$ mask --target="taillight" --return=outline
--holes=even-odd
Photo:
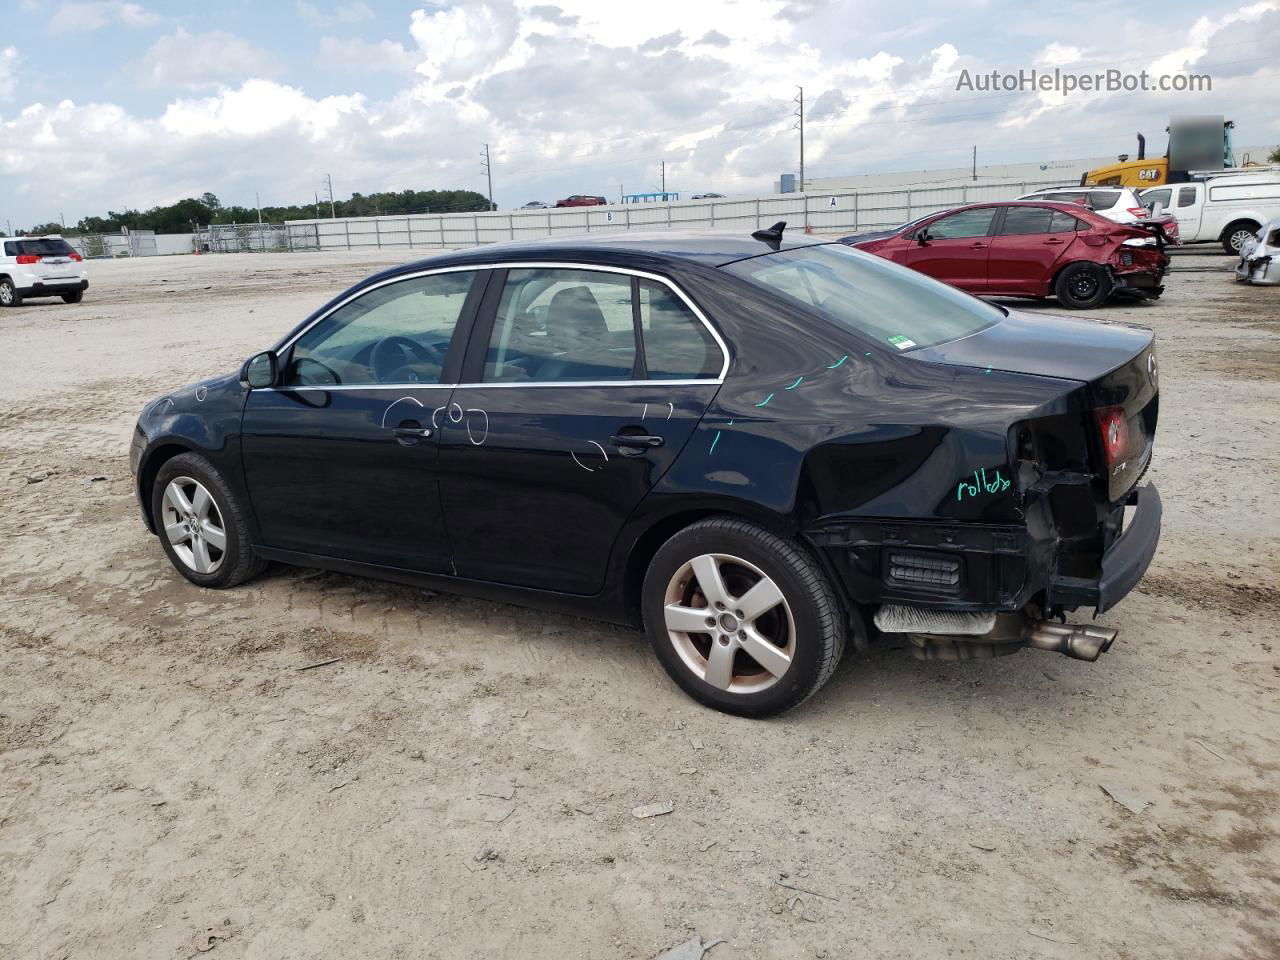
[[[38,263],[42,257],[36,255],[24,254],[20,254],[16,256],[16,263],[28,265]]]
[[[1128,420],[1122,406],[1109,406],[1095,409],[1095,416],[1100,430],[1102,446],[1105,454],[1107,467],[1112,467],[1126,460],[1129,452],[1130,443]]]
[[[1127,208],[1128,212],[1136,218],[1143,219],[1149,217],[1150,213],[1145,207],[1140,206],[1136,208]]]
[[[83,259],[81,255],[75,252],[72,252],[67,255],[71,258],[70,259],[76,262],[82,262]]]

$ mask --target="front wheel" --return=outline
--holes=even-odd
[[[9,278],[2,278],[0,281],[0,307],[17,307],[21,305],[23,299],[17,288]]]
[[[676,534],[655,553],[643,584],[642,607],[646,631],[657,656],[669,675],[685,692],[706,705],[733,714],[756,717],[778,713],[800,704],[829,681],[844,650],[845,632],[842,609],[822,569],[800,546],[746,522],[725,517],[698,522]]]
[[[216,468],[203,457],[194,453],[185,453],[166,461],[159,469],[152,490],[152,515],[164,550],[178,572],[197,585],[210,588],[226,588],[238,585],[259,573],[267,564],[254,554],[244,510]]]
[[[1061,304],[1069,309],[1091,309],[1103,304],[1111,293],[1112,284],[1105,270],[1096,264],[1090,263],[1077,263],[1068,266],[1060,273],[1054,286],[1054,292]]]

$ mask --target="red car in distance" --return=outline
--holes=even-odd
[[[586,206],[605,205],[607,202],[604,197],[587,195],[572,195],[568,197],[560,200],[555,203],[555,207],[569,207]]]
[[[1074,202],[1010,201],[974,204],[922,217],[888,232],[844,237],[842,242],[909,267],[976,295],[1045,298],[1055,296],[1064,307],[1091,310],[1115,295],[1129,299],[1156,299],[1163,291],[1162,280],[1170,261],[1163,251],[1165,236],[1159,223],[1118,224]]]

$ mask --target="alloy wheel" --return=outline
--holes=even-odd
[[[211,494],[203,484],[188,476],[179,476],[170,481],[165,489],[162,504],[162,523],[165,534],[176,556],[189,568],[198,574],[212,574],[222,565],[226,550],[226,532],[220,511]]]
[[[7,283],[0,283],[0,305],[9,306],[13,300],[13,288]]]
[[[1248,241],[1254,235],[1252,231],[1242,229],[1236,231],[1230,235],[1229,242],[1234,251],[1238,253]]]
[[[759,568],[740,558],[725,554],[701,554],[681,566],[670,579],[664,598],[664,622],[670,641],[688,669],[714,688],[736,694],[758,693],[772,686],[788,672],[796,652],[796,628],[791,609],[779,586]]]

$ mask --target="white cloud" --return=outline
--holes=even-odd
[[[296,7],[300,16],[314,25],[321,27],[332,27],[336,25],[349,25],[374,18],[376,13],[362,0],[353,0],[353,2],[337,3],[325,9],[307,0],[297,0]]]
[[[1055,41],[1047,45],[1033,58],[1033,62],[1039,66],[1052,67],[1059,67],[1077,63],[1083,59],[1085,55],[1081,48],[1074,46],[1061,44]]]
[[[365,41],[358,38],[338,38],[326,36],[320,40],[320,61],[323,66],[362,72],[376,71],[395,72],[412,72],[420,59],[398,42],[389,40],[374,42]]]
[[[111,103],[0,103],[0,177],[6,178],[6,215],[42,218],[41,183],[64,185],[68,216],[165,203],[211,189],[228,202],[245,201],[258,189],[267,203],[308,199],[324,172],[332,172],[339,191],[417,188],[484,188],[476,157],[482,143],[491,143],[497,196],[504,204],[566,195],[655,188],[665,159],[668,187],[738,194],[767,191],[780,172],[797,169],[794,84],[806,87],[806,169],[809,177],[963,165],[977,142],[980,161],[1102,156],[1127,147],[1134,131],[1176,113],[1230,109],[1241,145],[1280,140],[1280,125],[1263,93],[1280,79],[1275,57],[1243,67],[1261,79],[1215,75],[1214,99],[1203,104],[1163,97],[1073,98],[1048,104],[1032,94],[979,96],[954,91],[957,72],[1011,67],[967,52],[976,40],[926,43],[891,37],[854,49],[835,27],[849,17],[848,7],[782,0],[737,0],[730,22],[717,5],[655,0],[646,5],[601,4],[596,0],[474,0],[445,8],[434,5],[405,18],[406,34],[376,43],[329,29],[318,45],[322,64],[352,70],[348,96],[321,96],[302,85],[276,82],[272,58],[231,34],[172,32],[125,70],[169,94],[165,107],[146,115]],[[1077,49],[1052,37],[1073,37],[1060,22],[1037,26],[1002,57],[1069,62],[1072,70],[1127,63],[1136,68],[1187,48],[1204,63],[1266,56],[1267,37],[1280,36],[1276,0],[1216,11],[1204,24],[1189,16],[1158,34],[1138,18],[1116,24],[1108,49]],[[360,95],[362,71],[400,71],[396,92],[383,99]],[[14,68],[13,54],[0,50],[0,97]],[[1257,36],[1260,49],[1232,46],[1242,34]],[[337,15],[345,6],[314,0],[319,11]]]
[[[120,0],[69,0],[59,5],[49,20],[49,30],[53,33],[93,32],[112,24],[118,24],[132,28],[144,27],[156,23],[160,17],[137,3]]]
[[[15,47],[10,46],[0,49],[0,100],[12,100],[17,89],[17,74],[22,58]]]
[[[276,73],[276,64],[270,55],[253,47],[241,38],[221,30],[194,35],[179,27],[174,33],[157,39],[141,58],[126,65],[125,72],[140,86],[167,89],[197,90],[241,81],[247,77],[264,77]]]

